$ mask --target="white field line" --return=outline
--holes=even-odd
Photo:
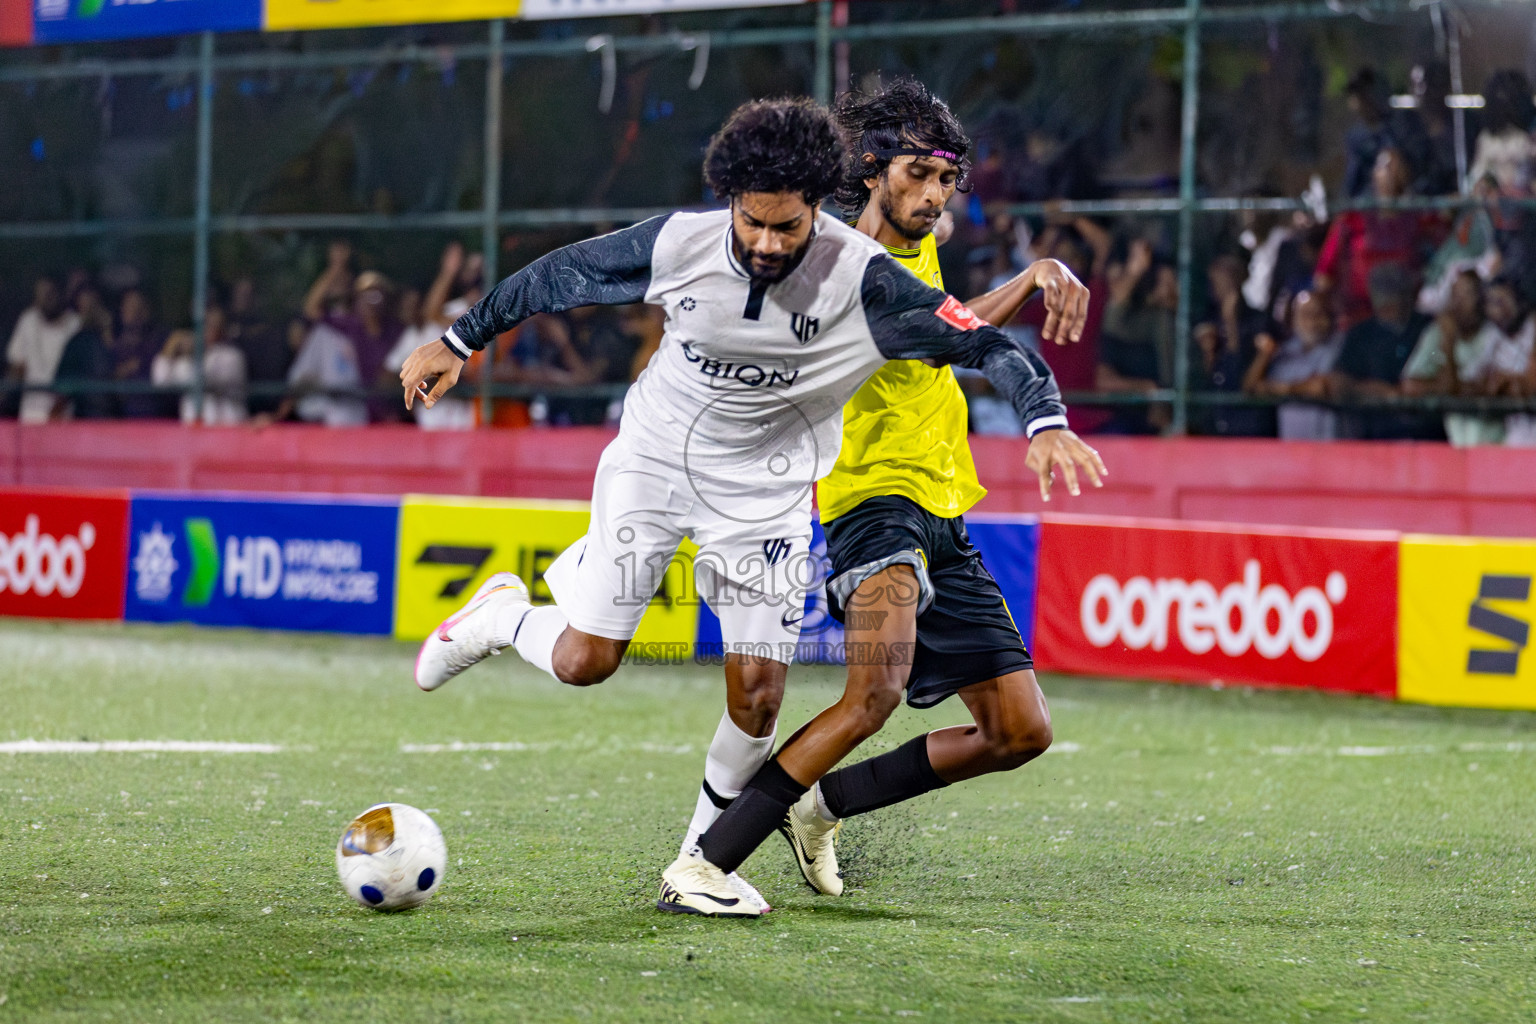
[[[66,754],[89,753],[174,753],[263,754],[282,753],[284,747],[274,744],[221,742],[211,741],[57,741],[27,739],[19,741],[0,742],[0,754]]]
[[[1258,753],[1279,756],[1332,756],[1357,757],[1409,756],[1456,752],[1465,753],[1507,753],[1536,752],[1536,742],[1515,742],[1472,742],[1443,747],[1430,745],[1382,746],[1345,746],[1334,748],[1315,746],[1277,746],[1260,749]]]
[[[590,740],[573,739],[565,740],[529,742],[518,741],[478,742],[455,741],[445,743],[401,744],[400,751],[407,754],[530,752],[566,751],[633,752],[656,754],[689,755],[695,753],[695,747],[689,744],[673,745],[652,742],[626,743],[603,743]],[[1081,750],[1081,746],[1070,741],[1059,741],[1048,748],[1047,753],[1075,753]]]
[[[489,742],[469,742],[455,741],[446,743],[402,744],[399,751],[408,754],[511,752],[584,751],[608,753],[633,752],[657,754],[690,755],[696,751],[690,744],[673,745],[650,742],[629,743],[605,743],[592,740],[573,739],[569,740],[531,742],[513,741]]]

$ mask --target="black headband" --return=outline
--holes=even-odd
[[[906,155],[921,157],[935,157],[947,160],[958,164],[962,158],[961,154],[936,148],[902,147],[901,148],[879,149],[873,151],[873,155],[879,159],[888,159],[895,156]]]

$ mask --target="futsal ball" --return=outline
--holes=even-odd
[[[362,905],[376,910],[394,910],[415,907],[427,901],[441,885],[445,873],[447,853],[441,831],[431,817],[419,809],[399,803],[386,803],[371,807],[348,824],[337,845],[336,858],[340,879],[347,892]]]

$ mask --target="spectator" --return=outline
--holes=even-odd
[[[203,385],[201,423],[210,426],[224,426],[242,423],[247,419],[246,390],[247,379],[244,353],[229,338],[228,319],[223,307],[211,302],[206,309],[204,324]],[[196,395],[190,391],[195,379],[195,335],[191,329],[183,329],[171,333],[162,351],[152,362],[151,378],[158,387],[181,387],[184,392],[180,401],[180,418],[183,423],[199,422]]]
[[[1425,132],[1425,161],[1418,169],[1413,191],[1422,195],[1446,195],[1458,192],[1455,133],[1452,115],[1446,103],[1451,84],[1449,68],[1443,61],[1416,65],[1411,71],[1411,80],[1417,113]]]
[[[1335,368],[1333,394],[1340,399],[1387,399],[1400,396],[1403,370],[1428,320],[1413,309],[1413,280],[1400,264],[1388,263],[1373,268],[1370,278],[1370,298],[1373,316],[1349,328]],[[1385,410],[1369,410],[1352,413],[1344,421],[1351,437],[1367,439],[1441,438],[1439,424],[1422,415]]]
[[[1035,247],[1036,258],[1055,258],[1067,266],[1091,291],[1081,339],[1073,344],[1038,343],[1046,314],[1043,302],[1031,301],[1021,310],[1014,322],[1031,330],[1035,347],[1052,370],[1062,391],[1094,391],[1100,355],[1102,324],[1109,297],[1105,276],[1112,239],[1108,230],[1086,217],[1078,217],[1067,222],[1049,224],[1041,234]],[[1112,413],[1104,408],[1068,403],[1068,415],[1070,427],[1079,434],[1095,432],[1112,418]]]
[[[58,284],[52,277],[41,277],[35,282],[33,303],[19,317],[7,346],[8,379],[29,385],[45,387],[53,383],[59,362],[67,343],[79,329],[82,320],[76,312],[66,306]],[[19,410],[20,422],[30,424],[47,423],[53,412],[56,397],[45,390],[27,390],[22,397]]]
[[[1428,137],[1423,123],[1416,111],[1391,108],[1387,88],[1371,68],[1362,68],[1348,82],[1345,89],[1347,104],[1357,120],[1347,129],[1345,140],[1347,162],[1343,190],[1345,196],[1352,199],[1366,196],[1371,189],[1377,163],[1382,150],[1395,149],[1404,157],[1406,167],[1414,168],[1404,177],[1405,185],[1416,177],[1419,169],[1428,163]]]
[[[367,402],[356,396],[362,385],[356,352],[349,337],[325,321],[309,324],[305,321],[295,321],[290,327],[290,345],[296,335],[301,341],[288,375],[289,393],[272,414],[254,418],[257,426],[296,415],[301,421],[335,427],[364,426],[370,421]]]
[[[1109,272],[1109,296],[1102,325],[1100,358],[1095,379],[1097,390],[1114,394],[1148,394],[1173,385],[1172,367],[1175,332],[1175,313],[1179,299],[1178,279],[1172,266],[1154,259],[1152,245],[1139,237],[1131,243],[1126,264]],[[1130,406],[1121,408],[1103,428],[1103,432],[1140,434],[1157,433],[1169,423],[1168,408],[1159,404],[1141,408]]]
[[[1243,390],[1248,371],[1255,359],[1259,337],[1267,338],[1271,350],[1274,346],[1274,328],[1268,317],[1245,303],[1241,292],[1244,270],[1242,261],[1232,254],[1224,254],[1213,260],[1207,270],[1211,301],[1207,317],[1194,328],[1193,336],[1200,354],[1201,382],[1214,391],[1235,393]],[[1207,432],[1221,436],[1275,436],[1274,416],[1268,410],[1219,403],[1204,418]]]
[[[1483,285],[1475,270],[1465,269],[1456,276],[1445,311],[1424,330],[1402,373],[1402,390],[1407,397],[1482,394],[1486,390],[1491,352],[1499,336],[1496,327],[1485,317]],[[1444,428],[1450,443],[1457,446],[1500,444],[1504,439],[1503,417],[1451,412],[1444,415]]]
[[[1502,195],[1519,198],[1529,195],[1532,178],[1533,143],[1531,133],[1536,116],[1536,107],[1533,103],[1531,86],[1525,75],[1515,70],[1500,70],[1491,75],[1484,88],[1483,128],[1476,139],[1473,163],[1469,169],[1469,187],[1481,181],[1484,175],[1492,175]]]
[[[401,296],[399,317],[404,330],[384,363],[388,374],[396,374],[410,353],[420,346],[438,341],[449,326],[479,298],[484,261],[478,253],[466,258],[463,245],[451,241],[443,250],[438,273],[424,296],[412,288]],[[475,352],[469,359],[461,376],[461,386],[442,398],[430,410],[421,403],[414,403],[413,414],[419,426],[424,430],[471,429],[477,424],[479,410],[473,386],[486,362],[487,353]],[[493,404],[493,421],[502,426],[502,401]],[[527,425],[525,415],[510,417],[517,422],[504,425]],[[498,338],[497,355],[502,355],[504,350]]]
[[[1516,282],[1502,276],[1489,285],[1485,300],[1487,317],[1496,333],[1488,358],[1487,392],[1492,395],[1529,399],[1536,395],[1536,357],[1532,354],[1536,343],[1536,318],[1532,315],[1529,301]],[[1523,446],[1536,445],[1536,416],[1526,413],[1513,413],[1505,417],[1505,444]]]
[[[105,385],[114,379],[115,359],[113,351],[112,315],[95,286],[87,282],[78,289],[75,300],[80,327],[64,347],[55,376],[55,384],[61,388],[52,413],[55,419],[98,419],[115,417],[119,409],[115,395],[89,389],[90,385]]]
[[[1463,271],[1473,268],[1483,278],[1492,277],[1501,259],[1494,223],[1487,206],[1477,206],[1464,210],[1458,215],[1450,233],[1435,252],[1425,269],[1424,282],[1417,303],[1420,312],[1433,316],[1445,310],[1451,298],[1451,291]],[[1491,176],[1486,176],[1475,191],[1478,197],[1492,199],[1496,194],[1496,187]]]
[[[312,285],[304,300],[304,314],[312,324],[323,323],[346,337],[350,343],[361,387],[393,390],[396,382],[385,366],[387,356],[395,346],[404,328],[391,309],[391,290],[388,280],[376,271],[367,271],[352,279],[349,264],[352,253],[346,242],[333,242],[329,248],[327,268]],[[393,395],[387,396],[370,396],[368,403],[369,418],[374,421],[395,421],[403,414],[403,404]],[[341,304],[339,293],[342,281],[351,281],[353,294],[349,309]]]
[[[153,360],[164,348],[167,335],[165,329],[155,323],[152,308],[145,292],[137,287],[130,287],[121,296],[119,307],[119,322],[113,343],[114,361],[113,379],[120,384],[150,385]],[[172,418],[176,417],[177,401],[175,396],[156,394],[143,390],[129,390],[121,395],[119,405],[124,418]]]
[[[1333,317],[1324,298],[1303,290],[1291,305],[1293,329],[1290,337],[1278,347],[1267,334],[1256,337],[1256,357],[1244,379],[1244,390],[1250,394],[1301,400],[1282,402],[1277,409],[1278,437],[1287,440],[1331,440],[1339,436],[1338,417],[1334,411],[1313,403],[1327,400],[1331,390],[1331,375],[1343,344],[1343,338],[1333,330]]]
[[[1359,323],[1370,316],[1371,304],[1369,280],[1375,268],[1388,264],[1398,264],[1417,273],[1434,241],[1437,223],[1433,214],[1398,210],[1343,211],[1333,222],[1319,257],[1314,278],[1314,291],[1329,293],[1338,290],[1335,305],[1346,327]],[[1410,178],[1408,166],[1399,149],[1385,148],[1378,154],[1371,179],[1377,199],[1394,200],[1407,195]]]
[[[286,379],[294,354],[285,337],[259,310],[254,279],[247,275],[236,279],[231,288],[228,315],[230,339],[243,355],[248,383],[257,387],[281,385]],[[281,395],[249,395],[248,407],[251,414],[272,413],[281,402]]]

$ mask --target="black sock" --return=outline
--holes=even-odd
[[[927,754],[927,733],[916,737],[894,750],[829,773],[820,780],[821,795],[828,810],[840,818],[850,817],[901,802],[948,785],[934,770]]]
[[[790,808],[809,788],[799,784],[784,770],[775,757],[766,762],[747,784],[743,791],[699,840],[704,859],[727,873],[733,872],[765,840],[778,828]]]

